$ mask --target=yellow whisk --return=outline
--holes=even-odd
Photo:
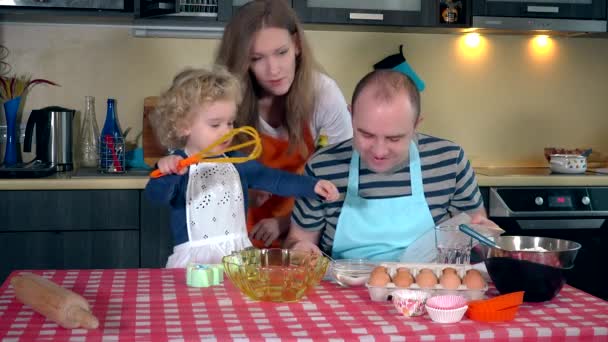
[[[232,130],[214,142],[206,148],[194,155],[179,161],[178,166],[178,170],[180,170],[191,165],[203,162],[226,163],[241,163],[258,158],[262,151],[262,144],[258,133],[252,126],[243,126]],[[214,148],[222,144],[240,133],[248,134],[252,139],[243,143],[229,147],[218,152],[211,152]],[[237,157],[214,157],[220,154],[241,149],[253,145],[255,145],[253,149],[247,156]],[[150,178],[158,178],[166,175],[157,169],[150,173]]]

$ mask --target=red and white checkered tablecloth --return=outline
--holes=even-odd
[[[126,270],[62,270],[32,271],[84,296],[91,304],[93,312],[100,322],[100,327],[94,330],[76,329],[63,329],[18,302],[7,278],[0,290],[0,341],[60,340],[65,341],[108,341],[225,340],[230,339],[244,341],[272,340],[345,341],[357,340],[372,341],[380,340],[401,341],[477,341],[481,340],[556,341],[608,341],[608,302],[602,300],[568,286],[552,301],[544,303],[525,303],[514,321],[505,323],[481,323],[466,319],[454,324],[433,323],[427,316],[409,318],[399,314],[390,302],[371,302],[366,288],[343,288],[325,281],[298,303],[269,303],[249,301],[226,278],[224,285],[207,288],[190,288],[185,285],[184,269],[131,269]]]

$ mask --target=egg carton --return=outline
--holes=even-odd
[[[397,269],[401,267],[405,267],[409,269],[412,276],[415,279],[419,272],[425,268],[431,269],[437,278],[438,282],[433,288],[421,288],[418,284],[414,283],[407,287],[397,287],[393,282],[389,282],[386,286],[373,286],[366,283],[372,301],[385,301],[391,299],[392,292],[399,289],[405,289],[423,291],[428,293],[432,296],[439,295],[457,295],[462,296],[470,300],[476,300],[485,298],[485,292],[488,290],[487,279],[483,279],[487,282],[483,289],[469,289],[463,283],[457,289],[447,289],[439,284],[439,278],[445,268],[454,268],[459,276],[462,280],[468,270],[473,269],[472,265],[447,264],[427,263],[391,263],[385,262],[378,265],[386,267],[391,279],[395,276]]]

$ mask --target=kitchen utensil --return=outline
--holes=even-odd
[[[200,152],[180,161],[178,165],[178,170],[191,165],[206,161],[218,163],[226,162],[229,163],[241,163],[258,158],[261,153],[262,146],[260,138],[257,131],[253,127],[247,126],[237,128],[233,129],[206,148],[201,151]],[[219,146],[233,138],[233,137],[240,133],[244,133],[250,136],[253,139],[243,143],[228,147],[218,152],[212,152],[215,147]],[[241,157],[214,157],[227,152],[239,150],[253,145],[253,149],[247,156]],[[157,178],[165,175],[157,169],[153,171],[150,175],[153,178]]]
[[[32,111],[27,121],[23,151],[28,152],[32,151],[32,141],[34,129],[36,129],[35,142],[36,150],[36,155],[35,160],[39,160],[43,163],[47,163],[58,171],[68,171],[73,169],[72,151],[73,119],[75,114],[75,110],[54,106]]]
[[[584,173],[587,168],[587,159],[585,156],[577,154],[551,154],[549,163],[551,171],[556,173],[575,174]]]
[[[549,300],[559,293],[565,281],[564,271],[574,267],[574,261],[581,245],[573,241],[543,237],[525,236],[502,236],[491,239],[503,249],[491,247],[481,244],[475,247],[484,261],[489,274],[499,292],[503,294],[519,291],[525,291],[524,300],[528,302],[539,302]]]
[[[156,108],[158,101],[158,96],[153,96],[144,98],[144,104],[142,130],[142,145],[144,152],[144,160],[146,164],[153,167],[160,158],[167,155],[168,150],[160,144],[149,119],[150,113]]]
[[[124,171],[118,157],[118,151],[115,149],[113,140],[114,140],[112,136],[107,134],[104,138],[111,155],[113,168],[115,170],[112,172],[120,172]]]
[[[517,312],[524,299],[524,291],[517,291],[485,300],[472,301],[467,304],[469,308],[466,314],[469,318],[473,320],[486,322],[509,321],[514,319]]]
[[[453,264],[469,264],[470,260],[470,254],[472,246],[472,238],[469,236],[459,231],[458,225],[446,224],[440,224],[435,227],[435,246],[437,250],[437,257],[436,261],[440,263]]]
[[[377,265],[371,261],[364,259],[341,259],[337,260],[333,260],[330,265],[330,273],[337,283],[345,287],[363,286],[368,281],[371,272]]]
[[[299,300],[310,290],[319,284],[326,272],[329,265],[329,259],[313,252],[275,248],[267,249],[249,248],[223,257],[222,261],[226,275],[239,290],[248,297],[254,300],[274,302],[294,302]]]
[[[99,324],[98,320],[91,312],[88,302],[81,296],[72,291],[68,290],[45,278],[31,273],[26,273],[12,277],[10,282],[15,291],[16,298],[22,303],[29,306],[37,312],[63,327],[69,329],[78,328],[93,329],[97,328]]]
[[[501,249],[501,247],[497,245],[494,241],[484,236],[465,224],[460,224],[458,227],[460,231],[479,241],[481,243],[487,246],[499,249]]]

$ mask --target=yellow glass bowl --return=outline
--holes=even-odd
[[[329,259],[311,252],[307,252],[276,248],[266,249],[258,249],[250,248],[227,255],[222,260],[225,273],[234,285],[244,294],[253,300],[275,302],[294,302],[299,300],[311,289],[318,285],[326,273],[329,263]]]

